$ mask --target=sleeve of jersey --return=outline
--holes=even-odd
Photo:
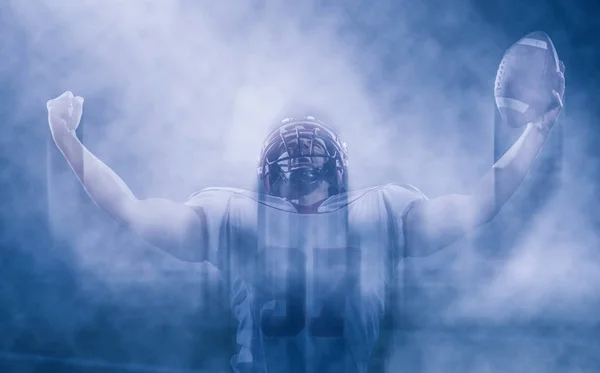
[[[202,236],[202,247],[198,248],[201,254],[202,259],[210,262],[216,265],[218,260],[219,241],[223,222],[228,210],[231,194],[226,191],[215,189],[205,189],[191,195],[185,203],[195,211],[203,225],[204,229]]]
[[[413,186],[407,184],[403,185],[387,184],[384,189],[384,194],[390,221],[390,225],[394,236],[396,245],[392,248],[395,252],[397,258],[403,256],[405,251],[404,224],[404,220],[407,213],[415,204],[428,199],[420,190]]]

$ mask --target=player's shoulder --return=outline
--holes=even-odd
[[[371,197],[379,198],[380,196],[398,199],[399,198],[412,200],[415,199],[421,199],[426,200],[427,198],[423,192],[413,185],[409,184],[401,184],[389,183],[351,193],[349,200],[357,200],[366,197]]]
[[[409,210],[418,203],[428,200],[427,196],[416,187],[410,184],[387,184],[380,187],[380,192],[384,200],[388,213],[395,217],[400,218],[404,217]]]
[[[427,196],[418,188],[411,184],[398,184],[390,183],[377,187],[380,192],[394,197],[398,197],[402,196],[410,199],[414,199],[427,200]]]
[[[338,210],[360,200],[367,195],[378,187],[372,187],[366,189],[351,191],[335,195],[326,200],[319,208],[319,212],[330,212]]]
[[[426,200],[427,198],[419,189],[412,185],[408,184],[393,184],[392,183],[344,193],[332,197],[323,204],[319,210],[323,212],[335,211],[343,207],[359,203],[371,203],[375,204],[375,200],[382,198],[392,204],[409,203],[419,200]]]
[[[237,188],[219,187],[210,187],[193,193],[188,199],[186,204],[192,206],[219,205],[227,206],[232,204],[239,207],[246,206],[251,206],[256,207],[258,204],[279,210],[292,212],[296,211],[293,205],[283,199],[247,190]]]
[[[208,201],[217,202],[215,201],[227,202],[236,195],[240,194],[244,194],[245,190],[241,189],[234,188],[216,187],[211,187],[199,190],[191,194],[188,198],[185,203],[188,205],[200,205],[205,203]]]

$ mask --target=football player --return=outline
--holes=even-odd
[[[54,141],[94,202],[112,217],[152,244],[185,261],[211,261],[227,280],[232,310],[239,323],[237,338],[239,349],[231,361],[234,372],[366,372],[385,307],[385,293],[397,263],[401,258],[431,255],[475,228],[490,221],[523,181],[561,111],[565,76],[559,72],[560,88],[554,92],[555,105],[536,122],[528,125],[518,140],[491,169],[472,193],[427,199],[418,189],[410,186],[386,185],[358,191],[348,190],[348,157],[346,146],[335,131],[312,113],[288,116],[269,134],[262,148],[258,168],[258,192],[226,188],[210,188],[194,194],[183,204],[159,198],[138,199],[114,172],[85,148],[75,135],[82,113],[83,99],[67,92],[47,103],[49,123]]]

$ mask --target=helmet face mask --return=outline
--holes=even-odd
[[[345,192],[347,188],[347,157],[345,145],[339,138],[337,134],[322,122],[311,116],[297,118],[287,118],[283,120],[278,128],[270,132],[262,148],[258,166],[259,183],[265,193],[290,200],[294,200],[309,194],[327,182],[329,196]]]

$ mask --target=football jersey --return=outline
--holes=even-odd
[[[230,361],[235,372],[269,373],[366,372],[370,356],[379,335],[379,329],[385,306],[385,293],[395,266],[404,251],[403,218],[414,202],[426,199],[419,191],[411,187],[386,185],[369,189],[333,196],[322,203],[314,213],[299,214],[293,204],[282,199],[241,190],[222,188],[206,189],[190,197],[186,204],[196,210],[208,227],[203,256],[219,269],[227,283],[232,311],[238,322],[237,342],[239,351]]]

